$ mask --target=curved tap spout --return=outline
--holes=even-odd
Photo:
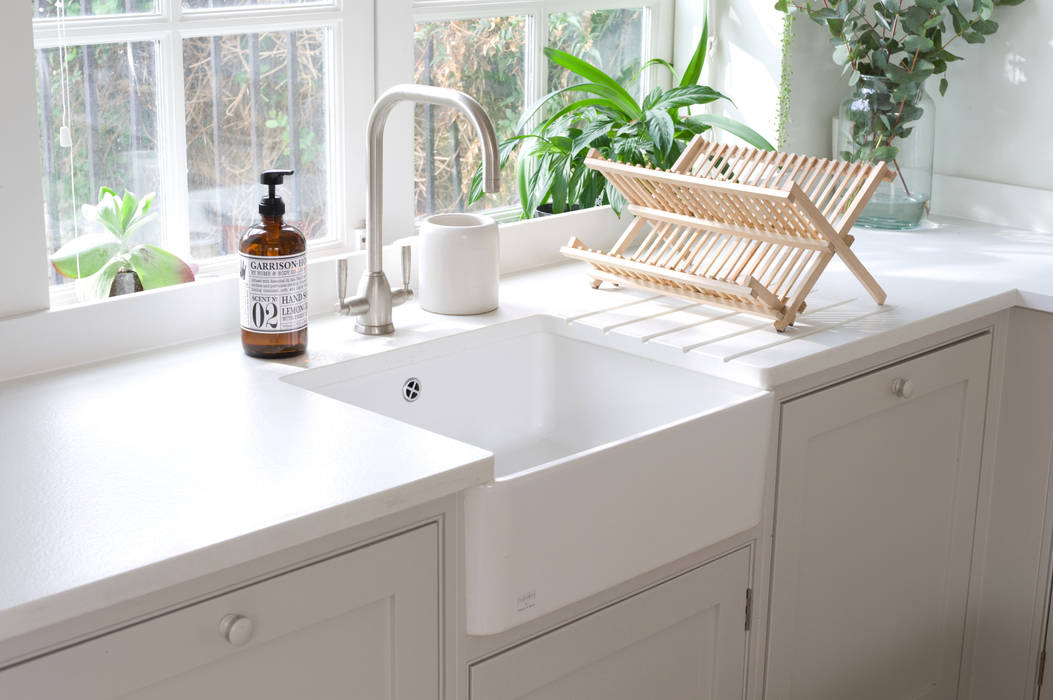
[[[448,88],[411,84],[401,84],[393,87],[382,94],[371,111],[368,127],[368,194],[366,219],[368,268],[360,284],[358,301],[368,304],[368,310],[359,316],[355,329],[367,334],[379,335],[394,332],[391,320],[392,294],[383,269],[382,255],[383,237],[383,187],[383,135],[388,115],[396,104],[406,101],[452,107],[464,113],[473,125],[479,137],[482,151],[482,187],[485,192],[497,192],[500,187],[499,158],[497,141],[492,122],[480,104],[472,97],[462,92]]]

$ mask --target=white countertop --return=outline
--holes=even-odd
[[[983,224],[944,220],[942,227],[920,232],[857,231],[854,249],[888,293],[888,305],[878,308],[836,258],[809,300],[814,312],[783,335],[745,315],[682,327],[717,312],[666,299],[630,303],[652,295],[620,289],[590,289],[579,263],[560,264],[503,278],[500,310],[478,317],[443,317],[425,313],[413,304],[395,309],[395,336],[371,339],[354,333],[352,320],[334,315],[311,321],[308,355],[288,361],[268,362],[244,357],[237,334],[105,363],[0,384],[0,642],[21,634],[450,494],[493,478],[490,453],[356,408],[279,381],[282,375],[540,312],[573,319],[626,347],[654,334],[648,349],[673,361],[759,387],[773,387],[1015,305],[1053,312],[1053,235],[1009,231]]]

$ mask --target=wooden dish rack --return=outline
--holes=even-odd
[[[593,149],[584,163],[601,172],[627,200],[626,210],[635,217],[609,253],[591,250],[575,237],[560,251],[566,256],[587,261],[594,289],[604,281],[773,318],[776,330],[784,331],[806,307],[805,300],[832,258],[838,255],[880,305],[887,295],[850,249],[854,239],[848,232],[881,181],[895,177],[886,164],[853,163],[717,143],[695,136],[669,171],[609,161]]]

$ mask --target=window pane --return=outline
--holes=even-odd
[[[287,206],[286,219],[300,227],[310,240],[327,237],[326,205],[329,197],[327,181],[328,145],[326,54],[329,37],[325,28],[296,31],[186,39],[183,46],[185,77],[186,126],[191,256],[198,259],[234,253],[243,230],[258,218],[257,207],[261,194],[259,172],[270,168],[289,168],[297,171],[281,190]]]
[[[644,9],[617,9],[613,10],[590,10],[579,12],[553,13],[549,15],[549,45],[582,58],[599,67],[624,85],[628,85],[636,76],[642,63]],[[548,91],[554,90],[581,81],[580,77],[549,63],[548,68]],[[636,82],[629,91],[639,97],[640,85]]]
[[[524,108],[524,85],[526,16],[509,16],[450,21],[418,23],[415,28],[415,82],[457,88],[476,98],[491,116],[499,141],[511,136]],[[513,204],[517,201],[513,162],[503,170],[502,193],[486,196],[470,208],[466,206],[471,179],[480,162],[480,144],[469,122],[451,109],[418,105],[415,110],[415,203],[417,216],[444,211],[478,210]]]
[[[49,252],[53,252],[77,235],[92,231],[95,225],[84,219],[81,205],[96,203],[100,186],[106,186],[121,194],[127,189],[141,195],[158,190],[158,142],[156,92],[156,46],[154,41],[67,47],[65,54],[66,91],[63,90],[63,58],[60,48],[37,50],[38,94],[43,179],[46,207],[46,230]],[[138,241],[161,244],[160,216],[132,236]],[[60,136],[65,108],[69,114],[71,147],[63,147]],[[53,284],[70,282],[49,267]],[[155,199],[155,209],[160,213],[165,203]]]
[[[311,3],[318,3],[324,0],[182,0],[182,6],[186,9],[217,9],[252,6],[285,5]],[[332,4],[330,1],[324,4]]]
[[[156,11],[156,0],[65,0],[66,16],[108,15],[132,13],[151,13]],[[58,6],[61,0],[31,0],[36,11],[36,17],[56,17],[58,13]]]

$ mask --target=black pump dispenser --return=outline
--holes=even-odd
[[[284,215],[286,208],[282,198],[276,195],[276,186],[283,183],[285,177],[293,175],[295,171],[291,170],[274,169],[263,171],[260,176],[260,183],[269,187],[268,196],[260,200],[258,211],[263,217],[278,217]]]

